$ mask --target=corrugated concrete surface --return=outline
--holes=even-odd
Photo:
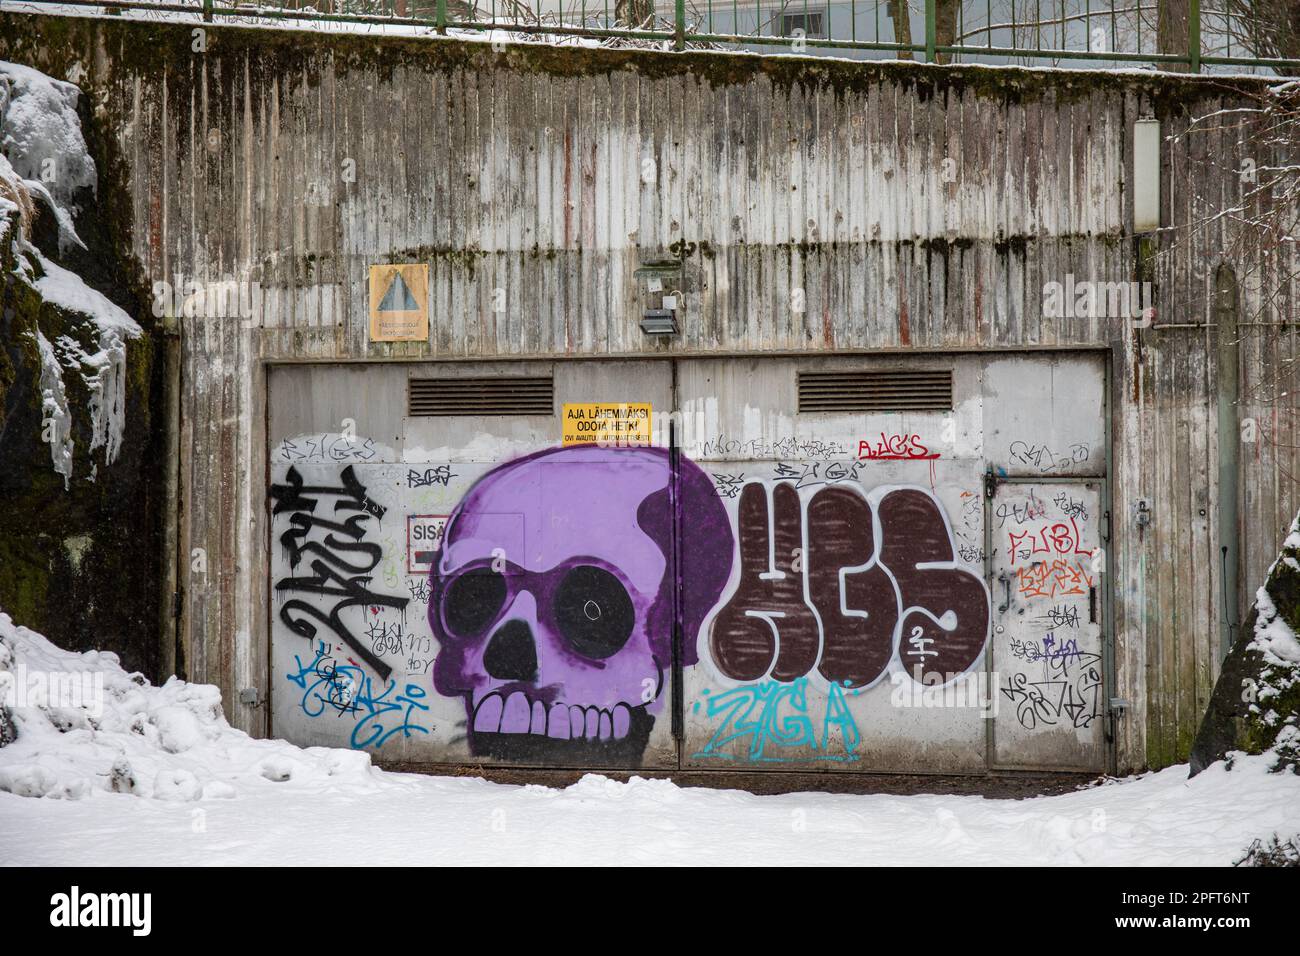
[[[135,249],[147,280],[255,281],[263,298],[257,321],[183,319],[180,554],[206,548],[208,574],[185,581],[182,627],[187,675],[220,685],[235,724],[263,733],[267,711],[238,703],[238,689],[263,683],[268,652],[266,365],[280,361],[437,360],[1064,348],[1101,349],[1109,358],[1113,589],[1117,694],[1131,705],[1115,746],[1121,771],[1184,759],[1217,671],[1224,535],[1240,534],[1241,607],[1246,607],[1298,505],[1293,414],[1295,327],[1244,324],[1240,341],[1241,415],[1258,423],[1258,440],[1242,444],[1239,530],[1216,527],[1218,441],[1216,433],[1216,339],[1211,308],[1214,271],[1231,245],[1230,221],[1167,250],[1154,272],[1157,319],[1045,317],[1044,283],[1138,279],[1138,244],[1130,233],[1133,120],[1154,115],[1167,136],[1236,99],[1230,86],[1184,78],[988,70],[558,48],[514,48],[499,54],[486,45],[209,27],[200,53],[190,26],[0,14],[0,55],[76,81],[93,94],[95,118],[117,138],[132,190]],[[1231,198],[1239,188],[1237,135],[1223,131],[1162,144],[1162,223],[1178,227],[1199,215],[1197,196]],[[429,263],[432,327],[430,342],[379,344],[367,341],[367,266],[382,261]],[[642,335],[637,265],[664,257],[682,260],[682,334],[667,343]],[[1276,323],[1283,317],[1258,311],[1257,283],[1242,286],[1242,322]],[[1136,522],[1137,499],[1150,501],[1151,525]],[[1262,264],[1227,260],[1243,276]]]

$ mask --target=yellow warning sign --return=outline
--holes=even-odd
[[[370,341],[426,341],[429,335],[427,302],[428,296],[428,265],[423,263],[374,265],[370,266],[369,287]]]
[[[597,444],[604,446],[649,446],[651,442],[652,407],[650,403],[565,403],[563,407],[562,445]]]

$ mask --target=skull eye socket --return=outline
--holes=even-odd
[[[622,648],[630,637],[635,620],[635,611],[627,591],[615,575],[598,567],[583,565],[568,570],[559,586],[554,605],[557,625],[564,637],[576,651],[589,658],[601,659],[611,656]]]
[[[484,568],[471,570],[454,579],[446,589],[442,601],[442,618],[448,630],[460,637],[473,637],[482,632],[496,617],[504,604],[507,593],[506,581],[501,574],[491,569]]]

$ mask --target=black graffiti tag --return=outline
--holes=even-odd
[[[435,485],[447,487],[451,479],[458,477],[451,470],[451,465],[440,465],[427,468],[421,472],[413,469],[408,469],[407,482],[410,489],[417,489]]]
[[[386,509],[371,500],[350,465],[341,471],[339,486],[307,486],[294,466],[289,468],[285,484],[272,484],[273,515],[289,514],[289,526],[278,539],[286,550],[290,569],[295,571],[308,555],[311,574],[280,578],[274,585],[276,592],[292,592],[335,600],[327,612],[311,601],[297,596],[280,607],[280,620],[294,633],[312,640],[319,629],[309,618],[322,622],[384,681],[389,678],[392,668],[373,654],[349,629],[340,616],[346,607],[387,607],[404,610],[410,598],[380,594],[370,589],[373,571],[383,557],[380,545],[365,541],[367,520],[383,518]],[[317,512],[323,499],[333,499],[332,519]]]

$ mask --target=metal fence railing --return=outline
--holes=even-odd
[[[267,22],[289,20],[331,29],[357,23],[401,32],[494,33],[494,39],[655,46],[667,49],[712,48],[773,53],[827,54],[857,58],[902,58],[928,61],[1109,67],[1145,66],[1195,72],[1254,72],[1300,75],[1300,37],[1291,25],[1286,0],[264,0],[0,0],[2,9],[96,8],[125,15]]]

